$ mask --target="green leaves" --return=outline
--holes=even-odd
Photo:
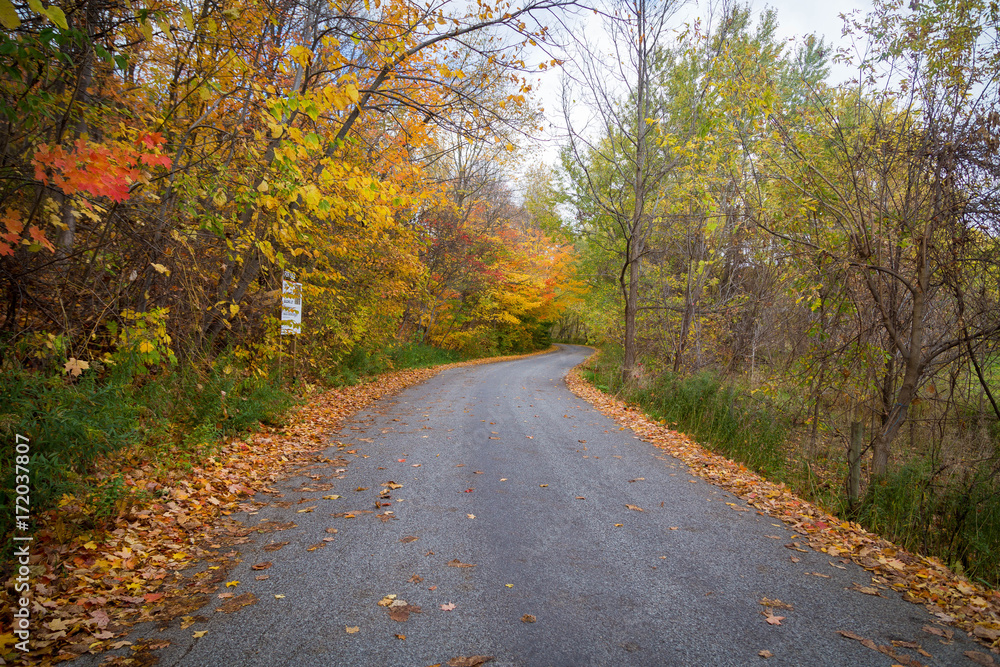
[[[0,22],[6,30],[15,30],[22,24],[13,4],[8,0],[0,0]]]
[[[43,6],[39,0],[28,0],[28,4],[31,10],[38,14],[47,18],[55,25],[64,31],[69,29],[65,14],[62,9],[55,5],[52,5],[47,8]],[[3,10],[2,4],[0,4],[0,14]],[[7,2],[7,0],[2,0],[2,2]]]

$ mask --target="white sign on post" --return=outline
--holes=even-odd
[[[291,272],[285,271],[282,287],[282,314],[281,335],[297,334],[301,333],[302,293],[302,284],[294,281],[294,276]]]

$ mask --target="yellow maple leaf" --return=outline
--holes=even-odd
[[[79,360],[72,356],[66,363],[64,367],[64,372],[69,372],[74,377],[78,377],[85,370],[89,370],[89,362]]]

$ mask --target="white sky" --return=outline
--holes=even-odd
[[[767,5],[777,11],[778,34],[787,39],[800,39],[807,34],[816,33],[823,36],[834,49],[850,46],[850,41],[842,36],[843,22],[839,15],[858,10],[865,14],[871,7],[871,0],[775,0],[759,1],[755,0],[750,3],[758,14]],[[540,98],[547,118],[546,125],[552,127],[550,138],[538,145],[537,156],[533,161],[539,160],[552,164],[556,159],[559,143],[553,136],[558,134],[558,128],[563,124],[559,108],[560,77],[558,69],[548,70],[541,78],[539,86]],[[692,2],[680,11],[676,20],[679,27],[684,23],[707,13],[706,2],[700,2]],[[850,71],[844,67],[831,65],[830,83],[840,83],[850,78]]]

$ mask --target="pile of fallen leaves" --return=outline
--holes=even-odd
[[[810,547],[833,557],[852,561],[873,573],[872,586],[860,587],[861,592],[878,596],[881,590],[893,589],[901,593],[906,600],[925,605],[933,615],[945,623],[956,625],[1000,654],[1000,591],[987,590],[958,576],[938,560],[910,553],[888,541],[867,531],[855,522],[843,521],[816,506],[797,497],[783,483],[774,483],[741,465],[708,450],[686,436],[650,419],[640,410],[598,390],[584,379],[578,367],[570,372],[566,381],[571,391],[590,403],[601,412],[634,431],[636,435],[689,465],[693,474],[740,497],[757,510],[782,521],[805,538]]]
[[[0,635],[0,664],[14,657],[21,664],[49,664],[128,645],[129,626],[142,622],[165,623],[192,613],[206,604],[240,554],[233,547],[248,540],[250,531],[227,515],[259,508],[252,496],[269,490],[269,485],[317,462],[330,462],[318,452],[329,446],[329,434],[348,417],[383,397],[426,380],[447,368],[502,361],[530,354],[460,362],[429,369],[397,371],[381,375],[368,383],[319,393],[292,415],[288,426],[229,440],[188,470],[154,465],[135,451],[121,452],[98,463],[97,479],[119,476],[125,487],[124,508],[107,531],[87,530],[90,509],[83,500],[65,495],[59,507],[37,517],[34,541],[30,543],[30,593],[15,592],[12,576],[0,594],[4,626],[10,629],[15,601],[22,596],[30,598],[30,652],[24,654],[13,647],[20,640],[10,633]],[[132,646],[133,650],[154,649],[158,646]]]

